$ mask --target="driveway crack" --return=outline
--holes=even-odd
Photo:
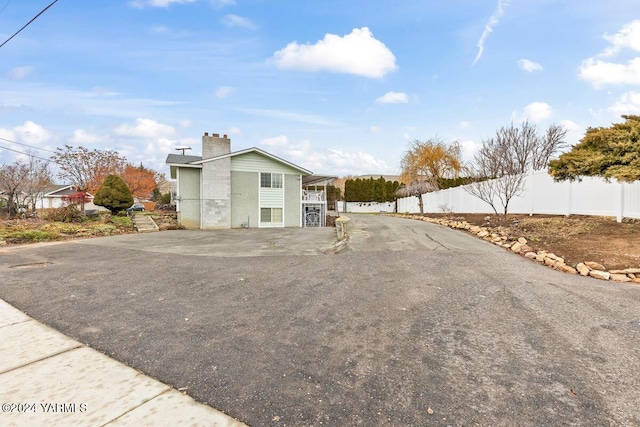
[[[437,244],[446,250],[450,250],[450,249],[440,242],[432,238],[429,234],[425,232],[425,235],[428,239]],[[437,249],[438,248],[434,249],[437,250]]]

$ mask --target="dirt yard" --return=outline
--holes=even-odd
[[[429,217],[438,218],[445,217],[450,219],[465,220],[473,225],[493,227],[502,227],[509,230],[514,237],[525,237],[534,251],[546,250],[564,258],[568,265],[586,261],[594,261],[604,265],[608,269],[640,268],[640,220],[624,219],[622,223],[617,223],[614,217],[576,216],[569,217],[550,215],[506,215],[466,214],[424,214]]]

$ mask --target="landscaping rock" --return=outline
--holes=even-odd
[[[544,262],[545,257],[545,253],[541,252],[539,252],[536,256],[536,261],[542,263]]]
[[[482,238],[490,234],[489,233],[489,232],[485,230],[483,230],[478,233],[478,237],[481,237]]]
[[[573,274],[578,274],[578,271],[572,267],[563,263],[559,263],[557,262],[555,266],[555,268],[566,273]]]
[[[599,270],[592,270],[589,272],[589,276],[599,279],[605,280],[609,280],[611,276],[612,275],[608,272]]]
[[[577,271],[583,276],[588,276],[589,274],[590,269],[583,263],[578,263],[576,266]]]
[[[513,244],[510,249],[514,252],[518,253],[522,247],[523,245],[519,241],[514,243]]]
[[[538,255],[534,252],[526,252],[525,255],[525,257],[529,259],[536,260],[537,256]]]
[[[610,270],[610,273],[613,274],[640,274],[640,268],[626,268],[628,269],[618,270]]]
[[[520,237],[519,239],[518,237],[518,242],[522,244],[522,245],[526,245],[528,242],[526,238],[522,237]]]
[[[548,266],[552,267],[555,266],[557,260],[547,257],[544,258],[544,263]]]
[[[611,281],[612,280],[619,282],[630,282],[633,280],[624,274],[610,274]]]
[[[602,265],[596,262],[592,262],[588,261],[590,262],[585,262],[585,266],[586,264],[591,270],[606,271],[606,268]]]

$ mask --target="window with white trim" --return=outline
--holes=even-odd
[[[260,221],[264,223],[283,223],[283,208],[261,208],[260,213]]]
[[[261,188],[282,188],[282,174],[268,173],[260,173],[260,182]]]

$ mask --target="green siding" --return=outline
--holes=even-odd
[[[191,229],[196,229],[200,228],[200,176],[201,170],[192,168],[178,168],[179,182],[178,195],[180,198],[179,204],[178,221],[185,227]]]
[[[238,228],[248,221],[250,227],[258,227],[259,219],[258,194],[258,173],[252,172],[231,171],[231,228]]]
[[[255,152],[252,152],[231,157],[231,171],[254,172],[267,172],[291,174],[299,175],[302,172],[285,164]]]

